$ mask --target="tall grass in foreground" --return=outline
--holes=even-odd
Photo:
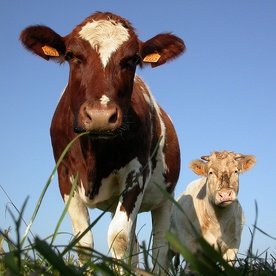
[[[17,212],[17,217],[9,210],[11,216],[15,225],[16,239],[12,240],[9,234],[10,228],[6,230],[0,229],[0,276],[5,275],[64,275],[68,276],[81,275],[152,275],[151,255],[152,251],[149,245],[142,242],[139,255],[140,261],[140,268],[132,267],[130,258],[123,261],[116,260],[101,253],[93,249],[83,251],[83,253],[93,257],[87,261],[85,265],[81,265],[76,255],[76,249],[81,250],[78,246],[78,242],[85,233],[94,227],[105,213],[105,211],[96,219],[90,225],[83,234],[78,237],[73,239],[69,244],[62,246],[57,246],[53,244],[59,232],[59,228],[67,212],[68,206],[78,179],[78,175],[75,177],[68,203],[65,207],[60,218],[56,224],[54,233],[49,237],[45,239],[41,239],[35,236],[31,231],[31,227],[39,211],[39,209],[47,190],[58,167],[71,145],[84,133],[75,138],[66,148],[62,154],[48,180],[41,194],[29,223],[27,224],[23,218],[24,212],[28,199],[26,199],[20,211],[12,201],[6,193],[6,195]],[[184,261],[175,268],[172,260],[169,271],[164,271],[161,275],[185,275],[184,268],[186,259],[191,264],[192,268],[200,274],[205,275],[276,275],[276,261],[274,255],[269,255],[267,251],[260,253],[253,253],[253,243],[256,230],[261,231],[264,235],[270,236],[257,227],[258,208],[256,203],[256,219],[251,232],[251,242],[246,254],[241,258],[237,258],[234,267],[229,266],[218,252],[203,239],[198,239],[204,251],[200,259],[192,255],[169,231],[166,235],[169,244],[182,256]],[[20,237],[20,229],[23,224],[26,228],[24,235]],[[171,195],[166,195],[172,200]],[[1,187],[4,192],[6,191]]]

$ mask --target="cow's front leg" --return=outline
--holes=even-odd
[[[85,205],[81,199],[78,193],[78,192],[75,191],[73,196],[69,205],[68,211],[71,221],[73,229],[74,235],[76,237],[77,237],[81,234],[89,227],[90,223],[90,219],[87,207]],[[88,231],[84,236],[85,237],[81,238],[78,244],[80,247],[92,249],[94,247],[93,240],[92,232]],[[80,249],[79,251],[78,249],[78,255],[81,262],[83,263],[89,258],[88,254],[91,254],[91,251],[85,251],[84,249]],[[65,204],[66,204],[69,198],[69,196],[65,195],[64,198]]]
[[[143,194],[141,191],[134,196],[127,197],[126,195],[121,195],[116,211],[112,220],[109,226],[108,233],[108,244],[114,258],[118,259],[122,259],[127,258],[126,261],[129,261],[128,257],[130,257],[133,253],[137,253],[137,248],[135,248],[135,232],[136,220],[139,209],[141,204]],[[132,263],[137,262],[137,256],[134,256],[132,262]],[[135,189],[129,191],[132,196],[135,192]]]
[[[238,248],[229,248],[225,253],[223,256],[223,259],[227,261],[230,266],[234,266],[234,265],[237,260]]]
[[[152,216],[153,232],[153,247],[152,245],[153,252],[153,256],[154,272],[158,274],[164,274],[169,267],[169,250],[168,243],[165,237],[165,233],[169,230],[170,219],[172,204],[171,200],[165,200],[159,207],[151,211]]]

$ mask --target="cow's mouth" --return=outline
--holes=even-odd
[[[85,132],[88,132],[88,134],[87,134],[91,139],[96,140],[101,140],[99,139],[105,140],[109,140],[114,139],[118,137],[122,137],[123,138],[125,136],[129,129],[128,124],[124,123],[122,126],[116,129],[112,130],[96,130],[90,131],[83,127],[74,126],[74,132],[78,134]]]
[[[235,200],[223,200],[215,202],[215,204],[219,207],[226,207],[232,204]]]
[[[118,135],[116,132],[90,132],[89,131],[88,136],[94,140],[101,139],[106,140],[113,139],[119,136]]]
[[[227,200],[225,201],[220,202],[220,205],[225,206],[230,204],[234,202],[231,200]]]

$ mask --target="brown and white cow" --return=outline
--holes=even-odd
[[[74,177],[79,174],[78,183],[68,210],[75,235],[77,236],[89,227],[90,220],[87,208],[98,208],[104,211],[115,201],[109,210],[114,214],[108,230],[108,242],[114,257],[121,259],[131,254],[137,216],[139,212],[151,211],[153,226],[153,257],[162,265],[166,266],[166,242],[163,234],[169,227],[171,204],[157,186],[159,186],[172,194],[179,176],[180,162],[180,154],[177,136],[170,118],[157,103],[145,83],[135,74],[136,66],[148,62],[155,68],[178,56],[186,49],[183,41],[175,35],[168,33],[159,34],[145,42],[140,41],[130,23],[122,17],[109,13],[97,12],[87,18],[69,34],[63,37],[46,26],[31,26],[22,31],[20,38],[24,46],[29,50],[47,60],[52,59],[68,62],[70,67],[68,84],[59,102],[53,117],[50,131],[55,159],[57,160],[66,146],[78,133],[90,132],[75,142],[59,167],[58,173],[60,192],[66,204]],[[93,234],[89,231],[80,241],[81,246],[93,247]],[[160,141],[157,151],[155,149]]]
[[[234,260],[238,251],[241,239],[241,235],[244,222],[244,214],[237,197],[239,189],[239,174],[252,168],[256,161],[255,157],[250,155],[244,155],[226,151],[214,152],[209,156],[204,156],[200,157],[205,161],[199,160],[195,160],[190,163],[190,167],[193,172],[203,177],[192,182],[188,186],[185,192],[180,195],[177,201],[183,210],[174,205],[172,209],[171,224],[171,232],[194,254],[200,253],[201,248],[197,238],[201,236],[211,245],[212,245],[223,254],[224,259],[228,261]]]

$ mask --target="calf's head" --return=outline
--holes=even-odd
[[[224,151],[222,152],[212,152],[210,156],[202,156],[201,159],[203,160],[195,160],[190,163],[190,167],[192,171],[199,175],[206,177],[206,192],[209,199],[212,203],[218,206],[223,207],[227,206],[236,201],[239,189],[239,174],[243,172],[247,171],[253,167],[256,162],[256,158],[251,155],[236,154],[232,152]]]
[[[75,132],[81,132],[88,131],[96,137],[108,136],[113,137],[128,129],[128,113],[131,106],[132,91],[135,80],[135,72],[137,65],[141,65],[146,62],[155,67],[163,64],[181,54],[185,49],[185,45],[181,39],[169,33],[160,34],[143,43],[138,39],[134,29],[128,21],[121,17],[110,13],[104,13],[98,12],[85,19],[82,23],[75,27],[71,33],[63,37],[47,27],[38,25],[29,27],[22,31],[20,38],[23,45],[29,50],[47,60],[55,59],[61,62],[68,61],[70,68],[70,73],[67,88],[63,96],[69,97],[70,108],[74,117],[73,123]]]

